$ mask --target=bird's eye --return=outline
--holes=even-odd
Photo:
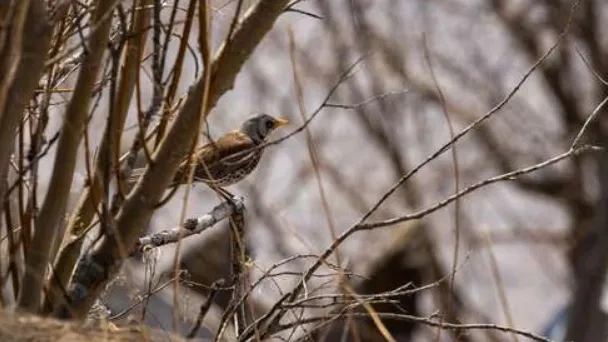
[[[274,126],[274,122],[270,121],[266,121],[266,128],[269,129],[273,128]]]

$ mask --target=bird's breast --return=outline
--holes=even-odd
[[[257,150],[242,154],[243,153],[225,157],[216,163],[212,163],[205,168],[201,168],[200,173],[197,166],[197,178],[210,185],[221,186],[221,187],[231,185],[242,180],[256,168],[261,158],[262,152]]]

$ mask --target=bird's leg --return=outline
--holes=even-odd
[[[214,186],[213,189],[214,190],[225,200],[227,201],[231,201],[234,196],[234,195],[227,190],[223,188],[218,186]]]
[[[233,208],[237,208],[236,204],[234,203],[234,199],[235,195],[234,195],[230,192],[224,188],[217,186],[212,186],[212,189],[217,193],[226,201],[230,203],[233,207]]]

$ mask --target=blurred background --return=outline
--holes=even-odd
[[[608,4],[599,0],[570,1],[554,0],[295,0],[248,60],[230,92],[224,95],[212,111],[200,139],[216,138],[228,130],[237,129],[248,116],[261,112],[287,117],[293,124],[271,136],[274,140],[293,132],[315,113],[307,127],[278,144],[269,146],[256,172],[228,190],[245,198],[246,245],[250,256],[246,263],[250,285],[255,284],[249,301],[251,321],[270,309],[276,301],[300,281],[304,273],[337,237],[358,222],[400,178],[429,158],[454,136],[505,100],[499,109],[400,186],[368,220],[376,222],[421,211],[474,184],[497,175],[532,166],[568,151],[585,121],[608,94],[603,78],[608,76],[608,35],[603,34]],[[462,324],[495,324],[541,335],[551,340],[608,341],[604,280],[608,261],[608,159],[604,153],[581,154],[514,179],[485,186],[421,218],[354,234],[341,243],[308,283],[305,296],[320,296],[297,309],[281,323],[333,314],[349,305],[328,295],[345,293],[346,285],[359,295],[386,293],[408,284],[407,289],[421,289],[370,302],[375,311],[388,314],[381,321],[396,341],[527,341],[524,337],[481,326],[477,329],[440,329],[411,319],[391,318],[388,313]],[[183,281],[178,305],[167,282],[174,276],[175,244],[158,248],[144,258],[132,258],[101,299],[114,322],[137,320],[170,331],[174,312],[178,310],[182,332],[188,332],[216,280],[231,278],[229,226],[224,222],[184,241],[180,248]],[[277,335],[286,340],[385,341],[372,318],[355,315],[301,325]],[[212,0],[212,34],[215,50],[220,46],[232,22],[236,5],[243,5],[243,13],[256,1]],[[175,227],[179,223],[185,192],[184,186],[154,215],[148,233]],[[185,217],[202,216],[222,201],[210,188],[198,183],[191,188]],[[231,290],[219,290],[197,336],[212,337],[231,298]],[[200,56],[187,53],[177,97],[181,97],[201,74]],[[591,122],[581,142],[604,147],[608,134],[602,108],[596,120]],[[187,1],[164,1],[160,22],[175,21],[174,33],[179,35]],[[92,150],[101,138],[108,104],[101,101],[87,128]],[[122,149],[127,152],[136,134],[137,104],[131,103]],[[70,201],[73,208],[86,179],[84,152],[81,155]],[[53,164],[53,150],[41,160],[40,185],[42,191],[49,177],[43,170]],[[150,80],[141,85],[141,102],[149,106],[154,95]],[[62,127],[61,105],[49,119],[50,133]],[[172,39],[166,52],[168,61],[174,61],[179,39]],[[153,45],[150,36],[144,55],[152,54]],[[150,64],[144,64],[144,77],[151,77]],[[171,19],[171,10],[178,2],[176,19]],[[367,313],[360,305],[347,310]],[[196,33],[189,38],[196,47]]]
[[[246,197],[247,243],[251,253],[251,281],[283,259],[299,255],[319,255],[341,233],[355,223],[397,180],[450,140],[450,128],[445,112],[457,133],[503,100],[551,46],[560,43],[492,119],[476,127],[455,145],[459,189],[487,178],[540,162],[566,151],[585,120],[605,95],[605,85],[593,74],[606,75],[606,40],[601,27],[608,6],[597,0],[577,4],[565,1],[345,1],[302,1],[293,7],[319,17],[286,11],[245,66],[232,91],[224,95],[210,116],[208,126],[212,138],[237,127],[250,115],[259,111],[290,118],[294,130],[321,105],[342,74],[358,59],[363,58],[327,103],[344,106],[323,108],[304,132],[268,149],[256,173],[229,190]],[[329,259],[352,274],[349,278],[360,293],[379,293],[410,283],[418,287],[444,280],[427,290],[399,298],[400,307],[389,305],[387,310],[427,316],[436,312],[463,323],[495,323],[540,334],[570,301],[585,300],[586,316],[601,298],[577,299],[576,286],[602,286],[584,282],[591,275],[603,282],[606,258],[596,261],[590,257],[594,248],[606,249],[606,241],[585,236],[601,236],[608,226],[594,224],[600,215],[608,215],[600,200],[603,178],[597,154],[568,160],[517,180],[489,186],[461,198],[457,211],[454,203],[417,221],[355,234],[338,247],[339,257]],[[436,159],[403,185],[373,217],[385,219],[421,210],[455,193],[456,170],[450,151]],[[225,225],[184,241],[183,262],[194,283],[206,285],[229,274],[228,231]],[[293,272],[263,281],[253,293],[254,305],[262,312],[297,281],[314,259],[300,258],[284,265],[274,272]],[[396,321],[388,326],[398,340],[435,340],[437,329]],[[188,217],[205,214],[220,200],[205,185],[196,185],[188,206]],[[179,194],[156,214],[150,230],[168,229],[178,223],[183,196]],[[236,1],[216,1],[213,13],[214,37],[222,38],[231,22]],[[338,291],[337,271],[324,268],[309,286],[318,294]],[[501,340],[511,336],[491,331],[441,335],[441,340]],[[156,273],[172,272],[173,248],[161,248]],[[458,265],[453,289],[445,281],[453,264],[456,223],[459,227]],[[601,119],[594,123],[589,143],[600,144],[604,133]],[[299,108],[292,68],[300,75],[304,113]],[[367,321],[369,332],[361,333],[362,341],[380,338],[373,325]],[[293,30],[295,66],[290,57],[289,30]],[[184,310],[195,314],[199,307],[184,299]],[[605,327],[590,334],[605,342]],[[165,313],[165,324],[171,321],[165,310],[151,311],[154,317]],[[184,90],[197,75],[184,79]],[[206,292],[193,287],[192,297]],[[333,339],[338,339],[343,329],[337,327]],[[171,307],[171,295],[164,297]]]

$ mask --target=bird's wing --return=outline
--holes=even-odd
[[[211,179],[216,178],[220,176],[220,171],[237,165],[245,159],[251,157],[250,154],[256,152],[254,143],[247,135],[239,131],[231,131],[220,137],[217,141],[208,143],[198,148],[196,152],[197,156],[197,171],[194,177],[202,180],[209,179],[211,174]],[[185,170],[189,159],[185,159],[180,166],[176,179],[181,179],[186,176],[180,172]],[[205,168],[200,168],[201,163]],[[251,152],[243,152],[249,150]]]
[[[220,137],[217,141],[206,144],[197,150],[197,155],[198,161],[208,166],[212,166],[214,164],[219,162],[226,163],[230,163],[233,155],[235,159],[239,160],[246,157],[249,153],[243,151],[252,150],[249,152],[252,153],[255,151],[251,149],[255,146],[252,140],[245,134],[239,131],[231,131]]]

